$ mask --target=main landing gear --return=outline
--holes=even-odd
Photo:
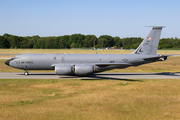
[[[24,73],[25,76],[29,75],[29,73],[26,69]]]

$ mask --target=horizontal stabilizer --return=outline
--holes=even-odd
[[[163,61],[167,60],[167,57],[172,55],[158,55],[160,56],[152,57],[144,58],[145,61]]]

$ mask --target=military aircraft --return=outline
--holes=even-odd
[[[163,61],[167,59],[168,55],[161,55],[157,54],[157,51],[160,37],[162,29],[165,26],[152,26],[151,25],[152,29],[142,42],[138,47],[138,48],[131,53],[129,54],[24,54],[18,55],[6,61],[5,64],[12,67],[19,69],[21,69],[25,71],[24,75],[29,75],[28,70],[55,70],[55,74],[58,75],[63,75],[74,74],[80,76],[86,76],[95,72],[98,72],[112,69],[117,68],[121,69],[126,68],[132,66],[137,66],[141,65],[158,61]]]

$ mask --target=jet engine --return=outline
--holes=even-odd
[[[88,75],[94,72],[94,67],[90,65],[75,65],[74,71],[76,75],[83,76],[84,76]]]
[[[72,71],[72,67],[70,66],[55,66],[55,74],[59,75],[63,75],[72,74],[73,72]]]

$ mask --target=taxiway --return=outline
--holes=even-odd
[[[168,73],[170,72],[164,73],[118,73],[106,72],[98,73],[90,75],[87,77],[81,77],[73,75],[56,75],[53,73],[39,73],[33,72],[26,76],[22,73],[12,72],[4,73],[6,72],[1,72],[0,75],[0,79],[115,79],[119,80],[126,79],[180,79],[180,73]]]

